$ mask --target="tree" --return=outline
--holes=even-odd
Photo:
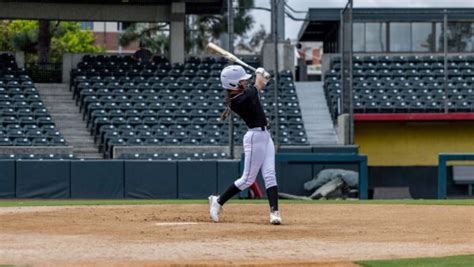
[[[250,52],[255,52],[260,50],[262,46],[265,41],[266,40],[271,37],[271,35],[267,33],[264,27],[260,23],[260,27],[259,30],[254,33],[251,37],[249,37],[245,34],[239,38],[237,45],[237,49],[244,50]]]
[[[473,49],[470,46],[472,36],[474,35],[471,31],[471,23],[459,22],[448,22],[447,34],[448,52],[469,52]]]
[[[197,46],[198,49],[203,50],[209,41],[215,42],[223,33],[227,32],[227,22],[228,16],[226,15],[209,15],[197,16],[196,23],[196,28],[192,30],[195,31],[195,35],[194,42],[190,43],[190,46]],[[234,15],[234,36],[239,37],[244,36],[253,26],[255,22],[253,18],[249,13],[250,8],[254,6],[254,0],[237,0],[237,9]]]
[[[51,37],[52,39],[50,28],[50,22],[46,20],[41,20],[39,21],[38,30],[38,64],[40,65],[48,63],[51,43]]]
[[[119,42],[123,47],[137,41],[140,42],[154,53],[166,54],[169,50],[169,34],[167,33],[169,24],[163,23],[132,23],[119,37]],[[218,40],[222,34],[227,32],[227,15],[204,15],[196,16],[192,23],[186,27],[186,48],[188,52],[194,49],[203,50],[208,42]],[[254,6],[254,0],[237,0],[237,10],[234,15],[234,34],[237,38],[241,38],[240,43],[244,43],[249,37],[245,35],[253,26],[255,22],[253,18],[249,13],[250,8]],[[266,35],[265,31],[263,27],[249,40],[252,44],[260,42]],[[244,46],[249,50],[252,45]]]
[[[119,44],[122,46],[126,46],[132,43],[137,41],[154,53],[165,54],[169,49],[169,36],[166,32],[169,28],[168,23],[133,23],[123,31],[119,36]]]
[[[94,44],[95,38],[92,32],[80,29],[80,23],[76,22],[43,21],[23,20],[17,20],[11,21],[5,20],[0,22],[0,32],[2,36],[0,40],[0,46],[5,50],[25,52],[26,61],[29,63],[37,62],[41,64],[51,62],[61,62],[63,52],[88,53],[104,52],[103,48]]]

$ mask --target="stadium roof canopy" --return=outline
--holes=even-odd
[[[172,5],[185,3],[185,14],[216,14],[221,13],[224,9],[225,0],[84,0],[78,1],[54,0],[0,0],[0,19],[39,19],[58,20],[81,21],[117,21],[164,22],[173,20],[173,14]]]
[[[446,10],[450,20],[474,21],[474,8],[354,8],[353,13],[353,20],[359,22],[412,22],[443,21],[444,10]],[[310,8],[306,17],[306,21],[300,30],[298,37],[298,41],[333,41],[338,38],[342,8]]]

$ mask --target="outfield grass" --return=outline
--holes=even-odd
[[[33,199],[23,200],[11,199],[13,200],[0,200],[0,207],[44,206],[66,206],[89,205],[128,205],[173,204],[207,204],[207,199],[191,200],[108,200],[72,200],[68,199],[62,200],[37,200]],[[324,200],[314,201],[292,200],[280,200],[280,203],[285,204],[373,204],[377,205],[381,204],[406,205],[474,205],[474,199],[458,199],[456,200]],[[244,199],[240,200],[231,200],[229,204],[266,204],[267,200],[263,199],[259,200],[249,200]]]
[[[464,256],[451,256],[447,257],[425,258],[406,259],[394,260],[381,260],[365,261],[355,262],[365,267],[403,267],[407,266],[414,267],[474,267],[474,255],[466,255]]]

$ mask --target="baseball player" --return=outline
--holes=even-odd
[[[248,131],[244,136],[243,143],[245,155],[245,161],[244,170],[242,176],[229,186],[227,190],[219,196],[209,195],[210,217],[214,222],[218,222],[219,218],[219,214],[223,205],[232,197],[253,184],[260,169],[261,169],[264,180],[270,207],[270,223],[276,225],[281,224],[282,220],[278,208],[278,192],[277,181],[275,175],[275,150],[273,141],[270,134],[267,129],[267,120],[259,98],[259,92],[263,90],[267,82],[263,75],[267,75],[263,68],[257,68],[256,74],[255,84],[248,84],[248,80],[253,76],[246,73],[244,69],[238,65],[230,65],[223,69],[220,77],[223,88],[227,90],[225,101],[227,107],[220,118],[224,120],[231,111],[237,113],[244,121],[248,127]]]

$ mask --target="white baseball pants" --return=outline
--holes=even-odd
[[[251,186],[255,181],[259,171],[261,169],[265,184],[266,189],[277,185],[275,173],[275,150],[273,141],[270,134],[267,130],[261,131],[263,130],[259,127],[248,130],[243,139],[243,143],[245,155],[245,160],[243,173],[241,178],[237,179],[234,183],[237,188],[243,190]]]

